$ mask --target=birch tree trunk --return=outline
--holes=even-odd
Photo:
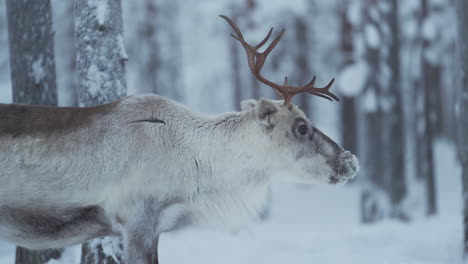
[[[458,43],[459,63],[461,67],[461,72],[459,77],[460,89],[458,95],[457,110],[456,108],[458,123],[458,149],[460,160],[462,164],[462,171],[464,210],[464,254],[466,259],[468,255],[468,138],[466,132],[468,129],[468,74],[468,13],[468,2],[464,0],[457,0],[458,30]]]
[[[75,0],[75,23],[78,79],[79,87],[78,93],[80,106],[89,106],[101,104],[114,101],[126,95],[127,89],[125,75],[125,63],[128,58],[125,50],[123,38],[121,0],[97,0],[93,1],[79,0]]]
[[[125,74],[125,63],[127,59],[123,40],[122,17],[121,0],[101,0],[97,1],[75,0],[75,23],[78,77],[79,89],[79,106],[90,106],[112,102],[126,95],[127,89]],[[84,244],[82,248],[82,264],[118,264],[123,263],[122,244],[121,240],[113,237],[104,237],[92,240]]]
[[[54,52],[51,5],[49,0],[27,0],[23,1],[11,0],[6,1],[7,7],[11,75],[13,94],[13,102],[25,104],[45,105],[49,105],[53,106],[57,105],[57,99]],[[43,264],[52,259],[57,259],[61,257],[62,249],[53,250],[29,250],[17,246],[15,263],[20,264]]]

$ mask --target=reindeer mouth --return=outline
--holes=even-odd
[[[336,161],[334,166],[335,174],[330,176],[329,183],[332,184],[343,184],[354,178],[359,170],[359,163],[357,157],[348,151],[343,151],[338,157]]]

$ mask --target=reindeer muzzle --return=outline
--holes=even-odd
[[[359,170],[359,163],[357,157],[348,151],[342,151],[339,155],[335,162],[334,171],[335,169],[335,174],[330,176],[330,184],[336,184],[341,183],[343,184],[354,178]]]

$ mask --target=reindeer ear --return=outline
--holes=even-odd
[[[243,100],[241,103],[241,109],[244,111],[249,110],[255,107],[257,103],[257,101],[253,99],[249,99],[247,100]]]
[[[271,129],[273,128],[275,124],[273,116],[278,112],[278,106],[273,102],[267,99],[263,98],[262,98],[257,102],[255,112],[256,110],[256,115],[261,124],[265,126],[266,128]]]

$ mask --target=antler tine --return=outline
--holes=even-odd
[[[269,54],[275,47],[281,39],[285,31],[285,29],[282,29],[282,31],[280,33],[265,50],[266,51],[261,52],[257,58],[257,62],[255,68],[255,72],[259,71],[263,66],[265,62],[267,57]]]
[[[254,47],[255,50],[257,50],[265,44],[269,39],[270,38],[274,28],[272,27],[271,27],[266,37],[260,42],[256,45]]]
[[[338,97],[329,91],[329,89],[332,85],[334,82],[334,77],[325,87],[321,88],[315,88],[313,85],[314,80],[315,82],[315,75],[314,78],[308,85],[304,86],[305,89],[301,92],[307,92],[307,93],[319,96],[322,95],[326,95],[328,100],[333,101],[331,98],[337,101],[340,101]],[[320,96],[323,97],[325,96]]]
[[[238,37],[243,39],[243,36],[240,30],[237,26],[231,19],[226,16],[222,15],[219,15],[219,16],[227,21],[231,26],[237,35]],[[237,38],[233,36],[233,37],[237,39]]]
[[[314,75],[312,79],[309,83],[304,86],[306,87],[314,87],[315,82],[316,80],[316,76]]]
[[[247,54],[248,64],[251,71],[258,80],[274,89],[276,93],[281,95],[284,100],[284,106],[291,106],[291,101],[293,96],[300,93],[309,93],[326,99],[331,101],[335,100],[339,102],[339,98],[329,91],[329,89],[335,80],[333,78],[324,88],[318,88],[314,87],[316,79],[315,75],[310,82],[304,86],[299,87],[293,86],[289,86],[287,77],[285,77],[284,84],[280,85],[269,80],[262,76],[260,72],[268,56],[281,39],[286,29],[282,29],[280,33],[262,53],[258,52],[258,49],[262,47],[270,38],[274,29],[271,28],[266,37],[256,45],[254,46],[249,45],[245,40],[240,30],[232,20],[226,16],[220,14],[220,17],[227,21],[234,30],[235,34],[231,34],[232,37],[239,41],[244,48]]]

